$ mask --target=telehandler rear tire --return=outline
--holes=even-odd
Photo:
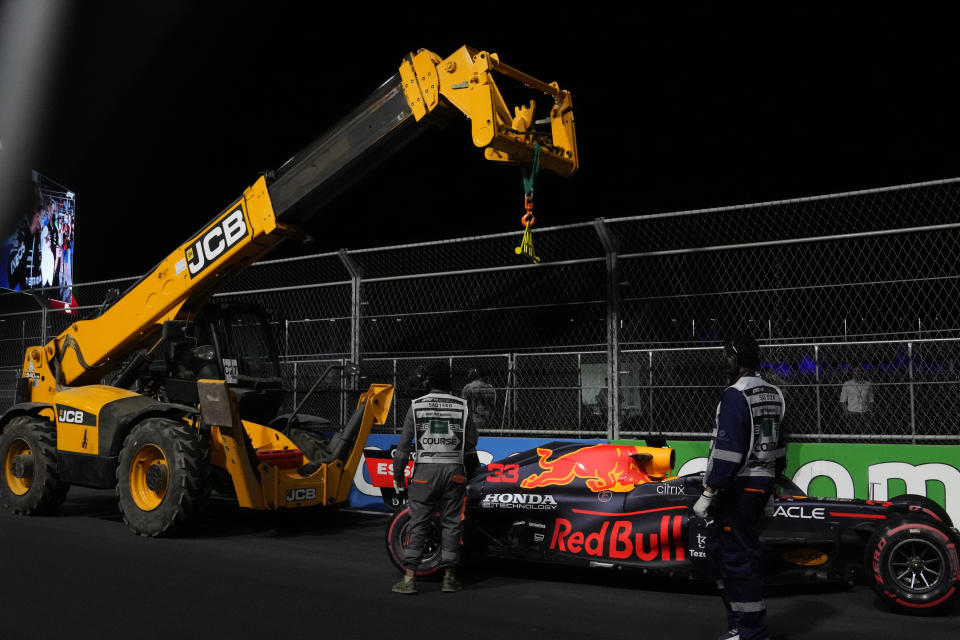
[[[171,536],[181,532],[190,524],[206,502],[211,488],[209,438],[183,422],[162,418],[149,418],[134,427],[125,440],[119,458],[117,472],[117,490],[119,506],[125,522],[132,531],[142,536]]]
[[[64,500],[70,485],[59,482],[57,470],[56,426],[47,420],[32,416],[19,416],[10,420],[0,437],[0,459],[3,465],[3,473],[0,479],[0,502],[13,513],[23,515],[36,515],[53,513]]]

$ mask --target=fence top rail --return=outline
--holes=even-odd
[[[579,264],[599,263],[604,261],[605,257],[592,257],[567,260],[536,263],[520,263],[512,265],[452,270],[436,272],[426,272],[400,275],[363,278],[363,283],[385,282],[403,280],[412,280],[426,278],[446,277],[464,275],[480,274],[531,269],[542,269],[548,267],[560,267]]]
[[[125,282],[137,280],[143,276],[125,276],[121,277],[97,281],[81,282],[75,283],[68,287],[54,287],[52,286],[31,288],[29,292],[6,290],[0,290],[0,299],[6,296],[21,295],[30,295],[30,293],[41,293],[45,291],[58,291],[62,288],[75,289],[92,286]]]
[[[484,241],[499,238],[517,237],[518,233],[511,231],[493,234],[468,236],[423,242],[358,249],[347,249],[347,253],[352,255],[386,251],[446,245],[477,241]],[[593,221],[587,222],[575,223],[538,228],[536,234],[544,234],[578,228],[589,228],[593,226]]]
[[[469,358],[473,359],[482,358],[509,358],[510,353],[494,353],[472,354],[468,355],[447,353],[449,354],[438,354],[434,356],[426,356],[427,357],[434,360],[446,358]],[[396,360],[423,360],[425,356],[419,355],[417,356],[378,356],[364,357],[362,361],[367,361],[388,362]]]
[[[960,223],[947,223],[945,224],[887,229],[820,236],[813,236],[754,242],[707,246],[703,246],[622,254],[617,257],[624,259],[648,258],[734,250],[820,243],[842,240],[849,240],[916,233],[940,231],[947,231],[960,228]]]
[[[615,224],[711,213],[718,213],[792,204],[807,202],[814,202],[854,196],[870,195],[882,193],[949,184],[960,182],[960,177],[950,178],[868,189],[794,198],[733,205],[667,212],[605,219],[609,223]]]
[[[906,344],[906,345],[927,343],[958,342],[960,338],[955,337],[937,338],[897,339],[882,340],[840,341],[834,342],[814,341],[783,343],[758,341],[761,348],[768,348],[821,347],[850,346],[857,346],[887,344]],[[722,348],[722,344],[714,345],[665,347],[655,348],[639,348],[621,349],[621,353],[677,352],[684,351],[710,351]]]
[[[0,314],[0,318],[11,318],[17,316],[35,316],[41,314],[42,310],[38,307],[36,310],[28,311],[23,311],[4,313]]]
[[[599,351],[579,350],[577,351],[551,351],[521,352],[519,351],[514,353],[514,357],[537,357],[563,355],[606,355],[607,351]]]
[[[273,287],[261,289],[254,289],[235,291],[225,291],[213,294],[211,298],[221,298],[233,296],[257,294],[317,289],[326,287],[345,286],[352,284],[349,280],[345,281],[330,281],[307,284],[282,287]]]
[[[328,252],[298,256],[296,256],[257,261],[253,266],[263,266],[298,262],[318,259],[331,258],[339,258],[338,252]]]

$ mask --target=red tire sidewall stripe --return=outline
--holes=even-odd
[[[394,549],[393,542],[394,529],[395,529],[399,521],[404,514],[409,514],[409,506],[407,508],[395,515],[391,520],[387,535],[387,547],[390,554],[394,559],[396,564],[403,568],[402,558],[397,557]]]
[[[410,508],[407,507],[392,518],[387,535],[387,545],[388,551],[395,561],[397,565],[404,568],[403,559],[396,556],[393,544],[393,538],[394,530],[402,516],[405,514],[409,515]],[[429,570],[418,570],[414,572],[416,576],[421,577],[435,574],[440,570],[440,566]]]
[[[950,599],[956,590],[956,587],[951,587],[949,591],[943,596],[935,601],[926,603],[912,603],[904,601],[899,598],[893,598],[897,603],[903,606],[919,609],[934,607]]]

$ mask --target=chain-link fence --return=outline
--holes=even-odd
[[[343,421],[352,397],[342,382],[324,386],[303,399],[327,365],[359,360],[365,382],[392,382],[399,390],[385,431],[398,430],[415,391],[409,382],[416,367],[439,357],[450,362],[456,388],[466,382],[466,370],[479,366],[497,391],[496,418],[489,434],[573,437],[630,437],[659,432],[675,438],[704,438],[712,429],[713,411],[724,384],[718,351],[722,338],[743,331],[757,336],[763,348],[764,374],[785,390],[792,439],[818,441],[960,442],[958,419],[960,314],[955,307],[960,270],[952,258],[960,247],[960,179],[736,207],[611,219],[535,230],[534,239],[539,265],[516,255],[519,232],[261,262],[242,272],[216,298],[256,302],[270,310],[288,392],[287,405]],[[32,297],[9,294],[0,296],[0,403],[9,403],[26,345],[41,344],[79,318],[96,317],[111,288],[125,290],[136,278],[74,286],[74,296],[86,305],[70,314],[38,309]]]

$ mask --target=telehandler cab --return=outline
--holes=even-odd
[[[570,93],[499,62],[498,55],[463,47],[445,59],[423,49],[404,58],[398,72],[339,123],[274,172],[261,176],[235,201],[128,290],[105,305],[97,316],[77,321],[46,344],[27,347],[15,404],[0,416],[0,501],[14,513],[29,515],[54,511],[72,485],[115,490],[125,522],[136,533],[148,536],[172,535],[183,528],[202,507],[216,478],[228,483],[240,506],[255,509],[283,509],[344,504],[371,427],[386,422],[394,392],[390,385],[374,384],[359,396],[356,411],[340,428],[314,416],[276,414],[284,398],[276,354],[262,314],[255,306],[210,304],[209,299],[226,282],[284,240],[301,234],[298,226],[385,157],[405,145],[443,112],[462,112],[470,121],[473,142],[489,160],[516,165],[536,164],[566,177],[577,171],[578,159]],[[553,99],[546,118],[535,120],[535,102],[509,110],[494,81],[495,71]]]

